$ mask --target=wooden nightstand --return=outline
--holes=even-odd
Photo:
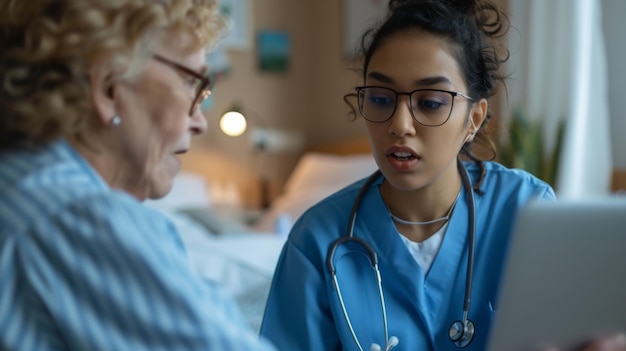
[[[626,192],[626,169],[616,169],[613,171],[612,180],[611,191],[614,192]]]

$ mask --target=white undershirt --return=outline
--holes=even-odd
[[[400,233],[399,234],[409,251],[416,261],[421,267],[425,274],[429,270],[437,254],[442,242],[444,234],[448,225],[447,221],[437,232],[422,242],[413,242]]]

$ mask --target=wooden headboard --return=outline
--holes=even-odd
[[[335,142],[311,146],[308,151],[334,154],[341,155],[356,154],[367,153],[371,153],[371,149],[369,141],[367,137],[360,137],[360,138],[345,140],[346,141]]]

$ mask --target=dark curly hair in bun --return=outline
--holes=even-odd
[[[508,55],[500,57],[496,48],[496,39],[502,37],[508,31],[508,19],[491,0],[390,0],[388,16],[380,28],[367,31],[362,39],[362,47],[364,58],[363,75],[367,70],[370,58],[377,49],[381,41],[394,33],[414,28],[418,28],[442,37],[453,44],[452,53],[459,63],[467,83],[470,95],[476,99],[487,98],[493,95],[498,81],[503,79],[499,72],[501,63],[507,60]]]
[[[414,29],[419,29],[445,39],[450,45],[450,53],[458,63],[467,86],[469,95],[477,101],[483,98],[487,99],[495,94],[498,83],[503,82],[505,77],[500,73],[500,67],[508,58],[508,51],[498,46],[498,40],[507,33],[509,25],[508,19],[492,0],[389,0],[388,14],[378,26],[367,31],[361,39],[361,53],[363,65],[360,70],[364,81],[367,74],[370,59],[385,39],[396,33]],[[488,137],[488,122],[492,115],[489,110],[486,119],[472,142],[464,144],[460,155],[480,163],[484,160],[472,151],[475,144],[479,146],[481,152],[489,155],[486,159],[494,159],[496,155],[494,143]],[[344,96],[346,103],[352,94]]]

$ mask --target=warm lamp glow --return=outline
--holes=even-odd
[[[222,116],[220,120],[220,128],[226,135],[233,136],[237,136],[241,135],[245,132],[247,127],[247,123],[245,117],[239,112],[233,111],[229,111]]]

